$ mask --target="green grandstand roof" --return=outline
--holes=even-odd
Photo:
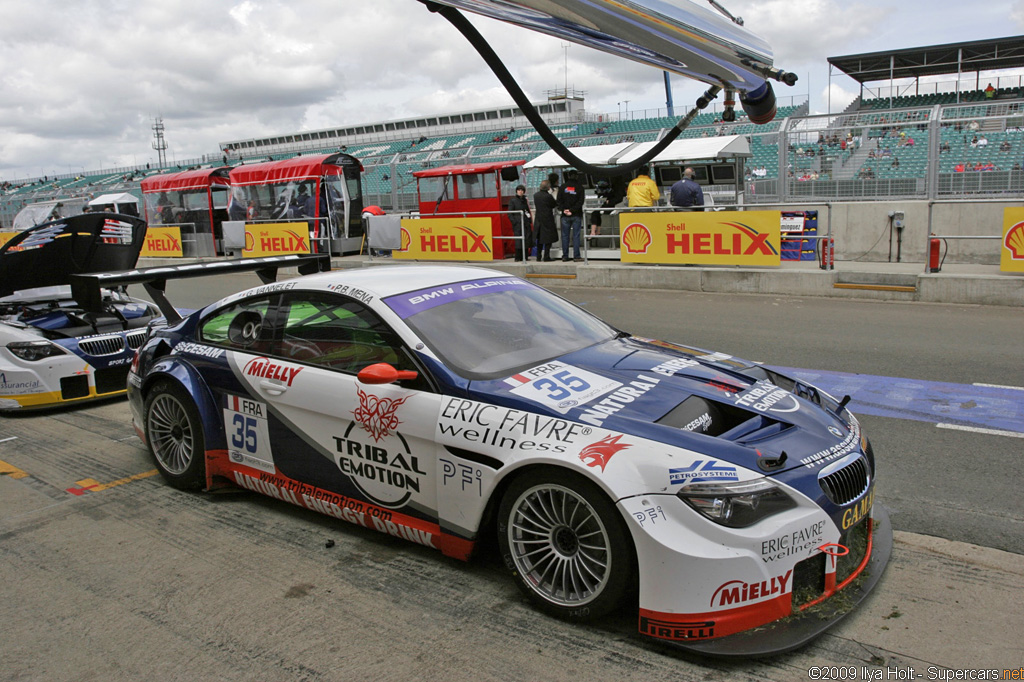
[[[861,83],[927,76],[1016,68],[1024,67],[1024,36],[1011,37],[868,53],[828,58],[829,64]]]

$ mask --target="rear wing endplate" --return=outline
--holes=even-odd
[[[182,317],[166,297],[166,284],[168,280],[173,280],[240,272],[255,271],[264,284],[275,282],[280,268],[297,268],[300,275],[329,271],[331,267],[330,255],[326,254],[276,256],[167,266],[161,266],[106,273],[96,273],[72,275],[70,279],[73,298],[87,311],[98,312],[102,310],[102,290],[134,284],[142,284],[169,323],[178,322]]]

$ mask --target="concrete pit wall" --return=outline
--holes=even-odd
[[[901,262],[925,262],[927,257],[928,225],[928,201],[892,201],[833,203],[831,221],[837,260],[856,260],[868,262],[889,262],[889,211],[901,211],[905,213],[901,255]],[[1001,237],[1003,228],[1003,210],[1009,207],[1024,207],[1024,201],[993,203],[934,203],[932,211],[932,233],[943,236],[980,235]],[[942,247],[944,253],[948,244],[945,263],[999,265],[1001,242],[996,239],[957,239],[948,241]],[[794,203],[792,210],[819,210],[819,235],[826,234],[828,227],[828,208],[820,205],[801,206]],[[896,262],[897,242],[894,230],[892,240],[892,261]]]

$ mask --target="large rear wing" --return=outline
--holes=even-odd
[[[86,310],[97,312],[102,310],[102,290],[134,284],[142,284],[168,321],[173,324],[182,317],[166,297],[167,280],[174,280],[230,273],[255,271],[264,285],[276,281],[280,268],[296,268],[301,276],[329,271],[331,267],[330,256],[326,254],[276,256],[145,268],[105,273],[76,274],[70,277],[73,298]]]

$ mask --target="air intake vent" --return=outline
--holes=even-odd
[[[835,469],[828,468],[819,475],[819,482],[823,491],[830,501],[839,506],[845,505],[857,499],[866,492],[870,484],[870,474],[866,459],[858,454],[855,459]]]
[[[111,355],[120,353],[124,350],[125,346],[124,338],[120,335],[91,338],[79,341],[77,346],[85,353],[95,357]]]

